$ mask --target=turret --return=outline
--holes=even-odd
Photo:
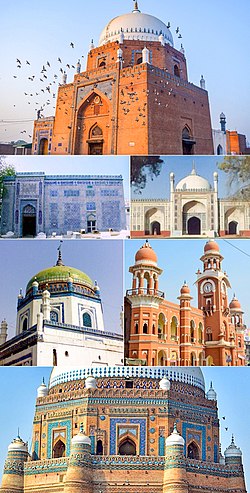
[[[64,493],[91,493],[92,489],[92,478],[91,455],[91,442],[90,438],[86,435],[81,424],[79,433],[72,438],[71,443],[71,449],[69,465],[67,471],[65,478]]]
[[[149,65],[150,61],[150,53],[148,49],[147,50],[146,45],[142,51],[142,58],[143,63],[148,63]]]
[[[42,384],[38,387],[37,392],[37,398],[44,397],[46,397],[48,394],[48,389],[45,383],[44,378],[43,379]]]
[[[206,85],[205,80],[202,74],[201,76],[200,83],[200,87],[205,90],[206,89]]]
[[[232,439],[231,444],[227,448],[224,453],[225,459],[225,464],[228,465],[241,465],[242,463],[242,453],[240,449],[235,444],[234,437],[232,434]]]
[[[0,331],[0,345],[4,344],[6,342],[7,338],[7,332],[8,326],[6,321],[5,319],[1,322]]]
[[[165,463],[163,485],[163,493],[174,493],[178,490],[178,493],[188,493],[188,487],[186,467],[186,462],[184,454],[184,448],[185,442],[182,436],[178,433],[176,424],[175,423],[173,431],[167,438],[165,444]]]
[[[28,451],[27,444],[19,436],[12,441],[8,448],[7,458],[5,462],[3,475],[2,482],[1,493],[23,493],[24,489],[24,464],[28,458]]]
[[[77,74],[80,74],[81,72],[81,66],[80,59],[78,59],[78,61],[76,65],[76,70]]]
[[[44,320],[50,320],[50,313],[51,309],[50,302],[50,294],[48,290],[46,289],[45,289],[42,294],[42,311]]]
[[[206,395],[206,396],[208,400],[212,400],[216,401],[217,399],[217,395],[214,389],[213,388],[212,381],[210,384],[210,387]]]
[[[221,130],[222,132],[226,132],[226,117],[224,113],[222,112],[220,115],[220,120]]]
[[[67,84],[67,73],[64,71],[62,75],[62,83],[63,85]]]

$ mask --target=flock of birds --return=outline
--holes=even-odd
[[[62,57],[58,56],[55,64],[48,60],[42,64],[40,72],[37,74],[32,71],[32,65],[31,61],[27,59],[23,62],[20,58],[16,58],[16,67],[19,72],[23,72],[29,84],[33,84],[36,89],[29,91],[28,87],[24,93],[27,105],[32,105],[38,118],[44,117],[44,111],[48,106],[55,110],[55,100],[57,96],[57,89],[62,83],[64,74],[65,76],[69,70],[76,70],[76,65],[72,63],[63,63]],[[168,88],[169,82],[166,80],[160,80],[161,87],[146,91],[146,96],[149,97],[150,92],[153,92],[154,100],[155,104],[159,106],[168,107],[169,102],[166,102],[166,98],[162,99],[164,92],[168,96],[173,96],[173,88]],[[124,115],[128,115],[130,111],[130,105],[139,101],[139,97],[131,82],[131,87],[126,86],[126,88],[121,90],[121,98],[120,103],[122,107]],[[138,122],[142,121],[142,125],[145,125],[147,101],[141,105],[139,105],[135,121]],[[63,95],[58,101],[58,109],[68,113],[68,109],[64,106]],[[179,26],[175,31],[178,38],[182,38]],[[19,134],[27,134],[31,138],[33,137],[24,129]],[[20,79],[20,73],[12,75],[14,79]],[[75,47],[75,43],[70,41],[69,46],[73,50]],[[140,79],[140,70],[137,75],[131,75]],[[23,69],[28,67],[29,73],[27,77],[27,71]],[[170,22],[166,25],[170,29]],[[84,59],[84,54],[79,58]],[[16,104],[12,105],[15,109]],[[98,83],[93,86],[98,86]]]

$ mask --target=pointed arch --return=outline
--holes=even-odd
[[[188,445],[187,450],[187,457],[191,459],[200,460],[200,451],[198,446],[195,441],[193,441]]]
[[[130,455],[135,456],[136,454],[136,446],[135,442],[131,438],[127,436],[124,440],[122,440],[119,446],[118,453],[118,455]]]
[[[65,454],[66,448],[65,444],[60,438],[55,444],[53,448],[53,458],[58,458],[65,457]]]

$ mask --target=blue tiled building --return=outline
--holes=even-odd
[[[44,233],[49,236],[55,233],[61,235],[71,231],[82,231],[90,233],[97,230],[102,231],[113,230],[120,231],[126,228],[125,206],[122,176],[90,175],[46,175],[42,172],[18,173],[12,177],[8,177],[4,180],[5,192],[2,205],[1,234],[3,235],[11,231],[18,237],[36,236],[40,233]]]

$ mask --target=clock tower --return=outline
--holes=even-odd
[[[198,307],[203,311],[204,317],[205,343],[205,349],[207,364],[211,365],[235,365],[235,330],[231,323],[230,310],[228,300],[227,289],[231,287],[227,274],[222,269],[222,265],[223,257],[220,253],[218,244],[213,240],[209,240],[204,247],[204,253],[200,260],[203,262],[203,272],[197,271]]]

